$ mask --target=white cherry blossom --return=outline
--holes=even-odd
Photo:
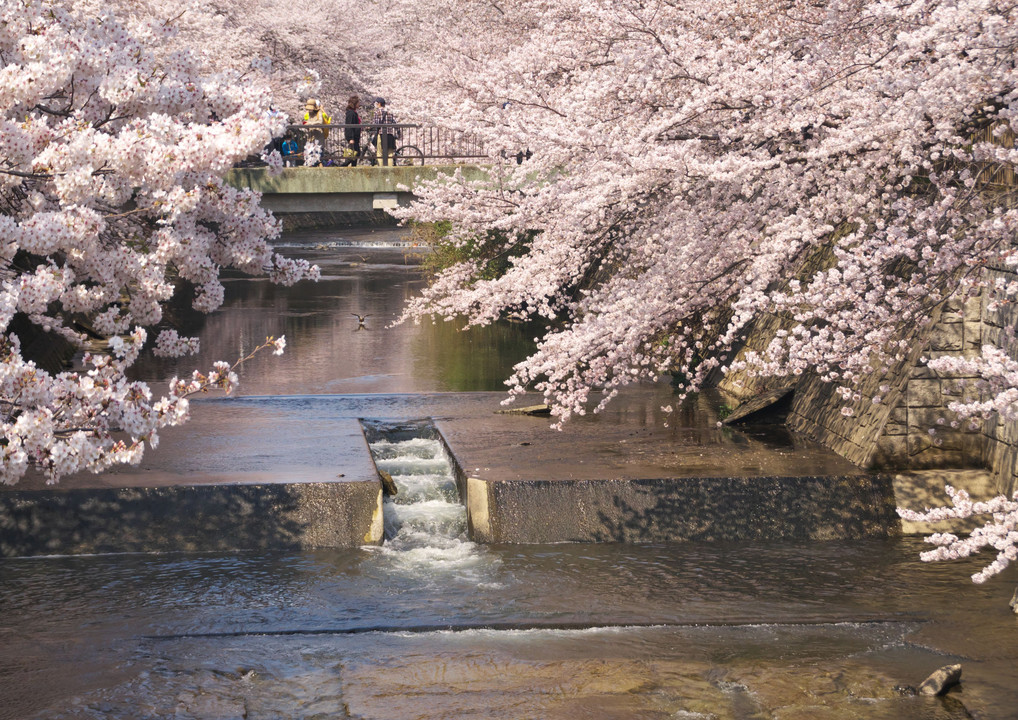
[[[209,14],[192,2],[182,9],[155,2],[135,4],[119,18],[113,5],[95,0],[20,0],[0,5],[0,307],[0,433],[4,437],[0,481],[13,484],[34,464],[52,480],[83,469],[98,472],[117,463],[138,462],[146,445],[156,445],[160,429],[186,420],[189,394],[216,389],[229,391],[238,380],[230,365],[222,365],[182,383],[175,380],[163,398],[142,383],[127,381],[126,372],[145,348],[147,329],[161,326],[163,304],[173,296],[179,279],[194,284],[193,307],[209,313],[224,301],[219,270],[230,267],[292,283],[318,274],[315,267],[275,255],[268,241],[279,233],[279,222],[259,207],[257,194],[225,186],[221,176],[239,160],[261,151],[286,123],[281,114],[270,112],[268,87],[256,74],[267,65],[245,59],[237,72],[188,46],[189,23]],[[86,354],[81,370],[53,373],[23,354],[21,336],[49,333],[84,346],[83,328],[108,340],[108,352]],[[196,351],[197,341],[163,328],[151,351],[175,355]],[[261,348],[281,349],[284,341],[269,338]]]

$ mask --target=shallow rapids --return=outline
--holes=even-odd
[[[924,565],[917,562],[918,540],[814,544],[477,546],[462,537],[462,525],[444,520],[422,528],[405,521],[385,547],[335,551],[141,555],[5,559],[0,568],[0,720],[179,718],[357,718],[361,720],[529,719],[534,718],[754,720],[960,720],[968,716],[955,704],[901,696],[894,686],[915,684],[939,666],[960,661],[965,669],[959,700],[982,720],[1012,720],[1018,697],[1013,681],[1015,619],[1006,605],[1014,586],[1006,582],[973,586],[968,578],[976,564]]]
[[[497,560],[467,538],[467,521],[465,509],[460,502],[451,463],[441,442],[437,439],[415,438],[401,441],[378,440],[369,444],[377,468],[390,474],[398,490],[395,496],[386,498],[383,507],[385,530],[385,539],[377,562],[386,566],[389,570],[417,577],[420,581],[441,582],[454,574],[471,581],[484,582]]]

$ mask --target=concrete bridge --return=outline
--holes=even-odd
[[[423,180],[430,180],[442,175],[451,175],[458,169],[467,180],[481,179],[486,171],[480,165],[426,165],[401,167],[304,167],[284,168],[278,175],[270,175],[267,168],[238,168],[229,172],[225,180],[234,187],[252,189],[262,193],[262,206],[274,213],[355,213],[389,209],[411,203],[414,187]]]

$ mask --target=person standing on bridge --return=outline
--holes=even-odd
[[[394,115],[387,110],[385,98],[378,97],[375,102],[375,106],[372,124],[381,127],[376,127],[378,147],[378,155],[381,165],[390,165],[389,159],[395,150],[396,140],[399,135],[399,128],[391,127],[397,123]]]
[[[344,136],[345,142],[341,166],[356,166],[358,155],[360,151],[362,129],[360,128],[361,120],[358,111],[360,100],[359,96],[351,95],[346,106]]]
[[[317,99],[309,98],[307,101],[303,121],[303,125],[327,125],[331,123],[331,119]],[[324,152],[325,141],[328,136],[328,128],[316,127],[306,130],[305,156],[307,157],[307,145],[314,141],[319,145],[319,159]],[[314,165],[322,165],[321,158]]]
[[[296,166],[300,153],[299,147],[291,132],[287,131],[283,139],[281,146],[281,154],[284,166],[288,167],[292,167]]]

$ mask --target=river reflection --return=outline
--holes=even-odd
[[[136,365],[136,376],[159,385],[171,376],[188,374],[192,368],[208,368],[216,360],[234,361],[269,336],[287,336],[287,350],[281,358],[264,352],[241,369],[241,395],[327,394],[502,390],[513,365],[533,351],[535,330],[524,325],[505,323],[463,331],[461,323],[440,321],[392,325],[408,300],[424,286],[419,266],[422,250],[405,245],[405,230],[318,231],[286,234],[277,249],[288,256],[303,258],[319,265],[323,276],[318,283],[304,282],[286,289],[259,278],[235,277],[224,280],[226,291],[223,309],[192,324],[184,330],[198,333],[202,346],[198,358],[162,359],[146,357]],[[362,325],[355,316],[367,316]]]

